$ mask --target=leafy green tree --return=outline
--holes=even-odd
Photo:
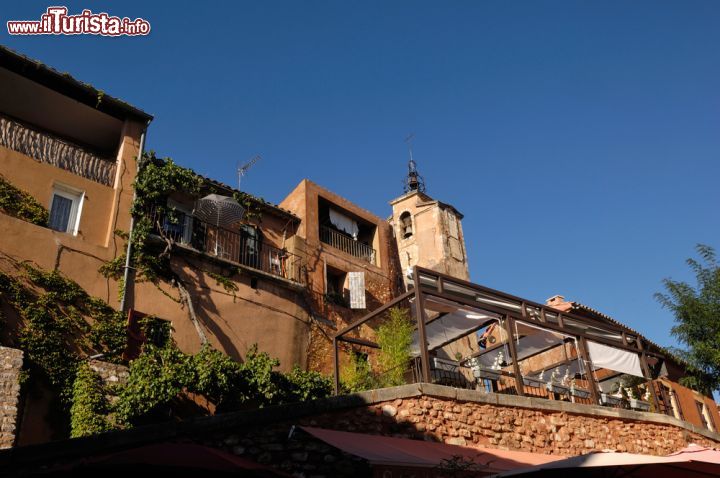
[[[405,384],[405,375],[411,360],[411,348],[414,325],[410,317],[408,309],[391,308],[389,312],[389,319],[379,327],[377,333],[380,350],[378,356],[378,363],[382,372],[381,381],[383,386],[393,386]]]
[[[720,266],[717,261],[715,250],[710,246],[699,244],[695,248],[701,260],[690,258],[686,261],[696,276],[697,285],[693,286],[683,281],[675,281],[668,278],[662,280],[667,293],[656,293],[655,297],[663,306],[675,314],[676,324],[672,329],[672,333],[687,349],[674,351],[690,365],[689,376],[682,380],[683,384],[701,391],[720,390]]]

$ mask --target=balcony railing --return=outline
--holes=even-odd
[[[7,117],[0,115],[0,145],[23,154],[43,163],[49,164],[107,186],[113,186],[115,178],[116,164],[114,160],[100,157],[80,147],[41,131],[32,128]]]
[[[148,215],[152,221],[155,233],[166,237],[185,246],[207,254],[301,284],[305,284],[305,268],[301,257],[265,243],[258,237],[256,232],[246,231],[235,231],[206,223],[196,218],[178,211],[170,213],[164,213],[157,210],[151,210]]]
[[[324,243],[328,244],[335,248],[366,261],[376,266],[376,251],[368,245],[358,241],[333,229],[321,225],[320,230],[320,240]]]

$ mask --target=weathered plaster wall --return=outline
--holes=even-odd
[[[195,313],[202,329],[212,345],[237,360],[242,360],[246,352],[253,344],[257,344],[260,351],[268,352],[271,356],[279,358],[282,370],[290,370],[294,364],[306,366],[307,342],[310,320],[304,303],[302,287],[285,280],[243,270],[226,263],[202,255],[178,252],[172,262],[172,268],[179,274],[192,298]],[[137,282],[130,304],[133,309],[171,322],[173,329],[173,337],[180,349],[188,353],[195,353],[200,350],[201,342],[196,329],[190,318],[187,306],[182,302],[178,289],[167,284],[157,285],[145,282]],[[219,274],[229,278],[237,289],[228,291],[208,273]],[[254,281],[257,288],[251,287]]]
[[[678,404],[682,411],[682,415],[683,419],[699,427],[703,427],[702,420],[696,402],[704,403],[711,417],[711,424],[717,432],[717,426],[720,426],[720,415],[718,412],[718,406],[712,399],[701,394],[693,390],[671,381],[663,380],[663,383],[672,388],[677,398]]]
[[[47,208],[50,209],[53,186],[56,182],[85,191],[78,234],[74,236],[34,225],[0,213],[0,226],[4,233],[0,246],[0,253],[18,260],[30,260],[48,271],[56,268],[78,283],[92,295],[103,298],[113,305],[117,304],[117,284],[102,277],[96,270],[105,262],[125,252],[124,241],[113,233],[117,229],[128,231],[130,223],[130,209],[133,193],[131,185],[135,175],[141,125],[133,122],[125,122],[117,158],[118,166],[114,187],[108,187],[53,166],[38,162],[27,156],[0,146],[0,173],[14,185],[28,192]]]
[[[387,222],[344,198],[310,181],[305,178],[279,205],[291,211],[302,219],[296,238],[296,250],[306,257],[308,274],[308,301],[311,306],[313,314],[322,320],[313,322],[309,337],[308,360],[309,368],[327,373],[332,373],[332,345],[329,337],[341,328],[387,302],[400,292],[401,285],[398,281],[400,270],[392,230]],[[319,232],[319,199],[334,205],[375,226],[376,232],[372,247],[376,250],[377,262],[373,264],[344,252],[320,241]],[[367,309],[355,310],[324,301],[326,267],[346,272],[359,271],[365,272],[366,298]]]
[[[467,254],[461,222],[461,217],[457,215],[453,209],[420,193],[410,192],[390,202],[393,211],[391,223],[395,230],[400,263],[404,271],[416,265],[434,270],[464,280],[469,280]],[[412,219],[413,235],[405,239],[405,231],[400,219],[401,214],[408,212]]]

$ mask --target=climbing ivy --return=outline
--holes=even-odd
[[[314,400],[330,396],[333,391],[332,381],[326,376],[318,372],[302,370],[299,366],[295,365],[291,371],[286,376],[289,386],[285,391],[291,397],[288,401],[303,401]]]
[[[12,185],[4,176],[0,175],[0,211],[11,216],[27,221],[40,226],[47,227],[49,218],[49,213],[32,195]]]
[[[73,387],[72,404],[70,411],[71,437],[78,437],[92,435],[112,430],[114,426],[109,419],[110,406],[106,396],[106,392],[99,376],[91,369],[87,363],[83,363],[78,367]]]
[[[182,352],[171,342],[164,347],[146,346],[139,358],[131,362],[129,378],[126,386],[122,387],[115,408],[119,422],[126,427],[136,424],[158,409],[167,406],[185,391],[203,395],[216,405],[218,410],[224,411],[328,397],[332,390],[330,379],[316,372],[305,372],[296,367],[286,375],[275,370],[280,361],[264,352],[258,352],[256,345],[250,348],[242,364],[205,344],[198,354],[189,355]]]
[[[210,271],[206,271],[207,274],[216,281],[217,285],[222,286],[226,292],[234,294],[238,292],[239,288],[235,282],[229,277],[233,276],[227,276],[217,273]],[[233,275],[237,272],[237,268],[233,271]]]
[[[178,165],[170,158],[158,158],[154,151],[144,153],[134,185],[135,197],[131,211],[135,219],[132,234],[132,253],[131,262],[138,272],[138,277],[153,282],[177,280],[177,276],[170,267],[170,255],[166,244],[148,240],[155,228],[149,213],[153,210],[155,218],[164,216],[173,219],[175,210],[167,205],[167,199],[172,193],[181,192],[193,200],[199,199],[203,194],[216,192],[216,187],[192,170]],[[258,206],[263,200],[241,191],[233,191],[233,197],[246,209],[246,219],[257,219],[261,217]],[[104,276],[119,279],[122,275],[126,257],[122,255],[102,265],[99,270]],[[236,286],[225,277],[218,274],[210,275],[229,292],[235,292]]]
[[[152,346],[147,346],[139,357],[131,362],[128,383],[121,389],[116,408],[118,420],[123,426],[130,426],[139,418],[147,414],[159,406],[168,404],[181,393],[185,385],[192,382],[194,375],[188,356],[174,346],[160,348]]]
[[[148,240],[150,235],[153,231],[154,225],[149,215],[150,211],[155,211],[157,218],[168,212],[167,199],[172,192],[182,191],[197,200],[205,184],[205,180],[191,170],[177,165],[169,158],[161,159],[156,157],[155,152],[149,152],[143,156],[139,172],[133,185],[136,195],[131,211],[135,219],[132,235],[132,256],[131,260],[139,275],[153,282],[161,280],[173,280],[175,276],[170,267],[169,255],[165,250],[165,246]]]
[[[57,271],[45,271],[28,263],[18,264],[19,275],[13,276],[0,272],[0,298],[7,302],[23,320],[18,339],[20,348],[24,351],[32,369],[42,373],[57,392],[65,408],[71,403],[72,387],[80,357],[90,351],[104,353],[106,361],[119,362],[126,343],[125,322],[123,316],[100,299],[88,295],[80,286]]]

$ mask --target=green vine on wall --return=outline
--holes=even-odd
[[[28,193],[12,185],[4,176],[0,175],[0,210],[6,214],[29,222],[43,227],[47,227],[49,218],[49,213],[35,198]]]
[[[18,339],[20,347],[25,353],[32,369],[42,373],[56,390],[66,408],[71,401],[72,387],[78,363],[86,353],[104,353],[106,361],[119,362],[126,343],[125,317],[100,299],[88,295],[80,286],[57,271],[45,271],[26,263],[17,264],[20,273],[17,277],[0,272],[0,298],[7,302],[23,320]]]
[[[82,363],[78,368],[73,387],[72,405],[70,410],[71,416],[71,437],[87,436],[108,431],[116,428],[110,417],[110,405],[106,395],[107,393],[99,375],[92,370],[87,363]]]
[[[216,405],[218,412],[328,397],[332,391],[331,379],[316,372],[305,372],[296,367],[289,373],[284,374],[275,370],[280,362],[254,346],[249,350],[243,363],[238,363],[226,355],[205,345],[198,354],[192,355],[181,352],[173,342],[169,341],[163,346],[146,344],[142,354],[130,364],[128,384],[117,388],[118,398],[111,406],[105,398],[103,388],[89,369],[81,367],[78,372],[75,386],[77,402],[73,404],[71,423],[74,436],[80,436],[102,432],[114,428],[128,428],[143,422],[156,411],[169,408],[174,401],[187,392],[203,395]],[[83,393],[83,387],[90,387],[89,391]]]
[[[217,187],[190,169],[179,166],[170,158],[158,158],[153,151],[143,154],[139,171],[134,183],[135,197],[131,211],[135,219],[132,235],[132,253],[131,262],[137,271],[139,278],[153,282],[178,280],[177,276],[170,267],[170,245],[148,240],[156,227],[149,215],[150,211],[155,211],[155,217],[167,217],[172,220],[175,213],[175,209],[167,205],[168,198],[174,193],[180,193],[192,200],[197,200],[204,194],[217,192]],[[246,210],[245,216],[247,220],[260,219],[259,205],[265,202],[245,192],[233,191],[232,195]],[[101,266],[100,271],[104,276],[119,279],[124,274],[125,256],[121,255]],[[233,286],[219,274],[211,276],[229,292],[233,292]]]

